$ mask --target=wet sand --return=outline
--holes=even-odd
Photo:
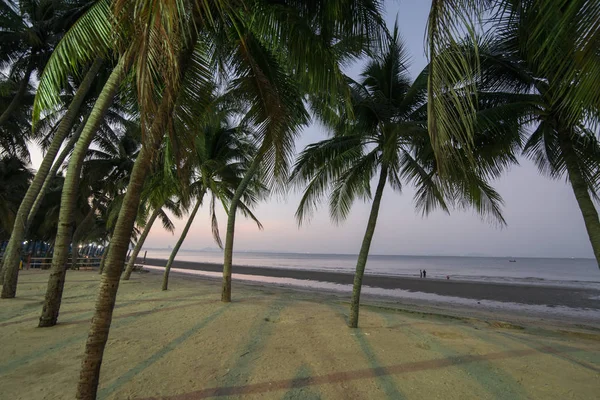
[[[554,307],[559,306],[600,311],[600,290],[534,285],[475,282],[468,281],[412,278],[404,277],[374,276],[367,273],[363,281],[363,285],[385,289],[397,289],[475,300],[484,300]],[[233,273],[249,275],[317,281],[346,285],[352,285],[354,275],[345,273],[271,268],[233,265]],[[222,272],[222,266],[218,264],[183,261],[175,261],[172,268],[177,268],[213,272]],[[166,265],[166,260],[148,258],[145,265],[162,266]]]

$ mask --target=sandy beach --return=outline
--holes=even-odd
[[[234,303],[222,304],[219,300],[220,286],[213,281],[174,273],[167,293],[160,290],[161,275],[156,273],[135,273],[130,281],[121,283],[110,336],[102,367],[99,399],[202,399],[207,398],[264,399],[591,399],[597,395],[600,382],[600,330],[568,329],[562,326],[517,325],[493,318],[481,319],[453,317],[367,300],[362,308],[360,330],[351,330],[344,325],[348,306],[343,295],[234,283]],[[53,328],[36,328],[47,278],[46,271],[25,271],[21,274],[18,299],[0,301],[0,380],[3,399],[69,399],[74,397],[82,353],[100,276],[92,271],[72,271],[68,273],[59,325]]]

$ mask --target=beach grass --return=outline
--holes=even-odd
[[[553,332],[506,323],[465,318],[454,318],[372,305],[362,308],[360,329],[350,329],[346,326],[348,306],[339,295],[293,291],[280,288],[235,284],[234,303],[224,304],[219,301],[220,286],[217,282],[179,275],[172,276],[170,291],[160,291],[161,275],[133,274],[131,281],[121,283],[110,334],[102,366],[98,399],[202,399],[206,398],[289,399],[588,399],[596,397],[600,388],[600,335]],[[22,271],[18,298],[0,301],[0,397],[10,399],[69,399],[74,397],[84,345],[96,295],[99,276],[91,271],[69,271],[59,325],[51,328],[36,328],[48,277],[46,272]]]

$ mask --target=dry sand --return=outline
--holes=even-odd
[[[289,399],[597,399],[600,393],[600,331],[565,331],[563,327],[520,326],[489,320],[465,319],[385,308],[372,304],[362,308],[360,329],[352,330],[345,326],[346,296],[234,284],[234,303],[226,305],[219,302],[220,288],[218,283],[189,276],[172,276],[169,292],[161,292],[159,274],[134,274],[131,281],[121,284],[101,374],[99,399],[202,399],[206,398]],[[25,271],[21,273],[17,299],[0,300],[0,399],[74,399],[83,348],[96,294],[99,277],[95,272],[69,271],[59,325],[52,328],[36,328],[47,279],[47,272]]]

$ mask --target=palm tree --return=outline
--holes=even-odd
[[[36,199],[42,188],[51,169],[55,158],[61,146],[64,139],[69,133],[86,95],[91,86],[98,71],[101,65],[101,60],[97,60],[89,69],[72,102],[68,110],[61,120],[53,139],[52,143],[47,150],[43,160],[20,205],[15,220],[13,231],[3,259],[4,273],[0,275],[0,279],[4,285],[6,281],[5,276],[8,272],[8,286],[5,288],[3,284],[2,295],[3,298],[15,297],[21,246],[26,234],[26,228],[31,211]]]
[[[40,327],[54,326],[57,322],[61,304],[69,247],[71,245],[74,264],[77,257],[78,241],[82,238],[85,225],[95,223],[96,210],[109,199],[113,199],[124,191],[127,184],[133,163],[133,159],[139,151],[139,127],[135,122],[122,120],[113,115],[111,122],[118,121],[120,128],[124,129],[124,133],[120,136],[110,127],[104,126],[104,131],[97,136],[93,136],[87,123],[82,133],[86,132],[96,140],[98,148],[89,150],[85,149],[78,143],[73,154],[78,155],[83,173],[82,181],[71,182],[75,187],[74,194],[76,199],[69,199],[70,203],[72,224],[76,225],[76,229],[72,233],[59,227],[57,237],[62,234],[70,235],[61,243],[55,240],[55,249],[46,297],[39,323]],[[86,205],[85,210],[81,216],[78,224],[75,216],[79,208],[76,203],[78,199]],[[66,203],[61,202],[60,217],[65,218]],[[54,262],[58,256],[63,257],[58,261],[60,268],[54,269]],[[69,173],[72,173],[72,158],[69,162]],[[65,197],[66,183],[63,189],[63,200]],[[88,198],[92,199],[90,207],[88,204]],[[85,154],[77,154],[78,149]]]
[[[596,261],[600,269],[600,222],[597,210],[592,199],[597,199],[600,186],[600,146],[598,142],[600,118],[600,98],[597,85],[600,85],[600,55],[597,51],[582,55],[578,54],[577,18],[587,11],[578,8],[577,16],[573,15],[561,36],[562,54],[568,61],[562,65],[556,64],[554,69],[543,68],[537,62],[536,53],[544,51],[544,39],[540,38],[535,42],[529,38],[529,29],[536,24],[538,17],[531,12],[520,12],[520,23],[517,27],[503,24],[498,28],[500,40],[481,52],[482,67],[490,84],[510,88],[514,93],[521,95],[515,100],[528,101],[533,105],[527,125],[535,127],[523,147],[524,154],[536,163],[541,173],[556,179],[565,178],[570,183],[582,215]],[[567,18],[557,9],[553,14],[546,16],[553,25],[564,22]],[[585,76],[584,66],[580,62],[597,65],[594,77]],[[563,69],[575,70],[582,79],[571,80]],[[594,84],[595,93],[590,99],[582,96],[589,89],[584,86]],[[576,102],[580,105],[576,110],[569,110],[568,102]],[[552,31],[549,25],[547,31]],[[580,57],[587,58],[580,61]]]
[[[70,156],[84,129],[95,102],[102,91],[104,83],[112,71],[111,63],[102,63],[102,68],[97,73],[94,86],[88,92],[84,102],[80,107],[80,112],[82,116],[73,126],[74,131],[64,144],[60,153],[56,158],[28,215],[34,215],[45,194],[49,182],[62,166],[64,161]],[[131,119],[131,112],[118,103],[113,103],[102,120],[92,144],[100,148],[110,143],[109,147],[120,142],[120,135],[115,131],[131,129],[131,124],[136,125],[135,121]],[[53,143],[56,129],[44,129],[48,133],[42,136],[38,132],[36,136],[41,136],[38,140],[40,146],[45,150]],[[65,113],[52,113],[43,120],[60,118],[60,123]],[[65,95],[65,104],[72,104],[70,97]],[[76,79],[72,79],[78,88],[81,84]],[[36,125],[42,130],[40,121]],[[72,88],[70,92],[76,92]],[[59,114],[58,116],[52,114]]]
[[[310,119],[301,100],[302,94],[319,99],[319,103],[327,108],[340,106],[339,99],[347,99],[347,91],[339,92],[343,82],[340,64],[377,46],[385,34],[380,13],[381,5],[380,1],[349,1],[327,2],[326,6],[319,1],[308,2],[306,6],[296,9],[293,5],[286,9],[272,10],[273,14],[265,12],[255,18],[261,19],[265,17],[281,24],[276,32],[283,37],[279,41],[263,42],[261,37],[253,35],[252,27],[241,20],[236,28],[248,37],[250,47],[243,50],[253,49],[260,57],[255,56],[257,61],[246,74],[240,74],[232,89],[240,92],[240,97],[251,103],[246,119],[255,125],[259,150],[235,192],[229,207],[225,242],[221,302],[231,302],[231,283],[235,222],[239,202],[249,183],[260,168],[265,170],[272,188],[276,183],[285,184],[294,149],[294,140]],[[255,90],[248,94],[248,89],[255,87],[257,82],[268,78],[269,84],[259,96]],[[284,54],[295,64],[301,66],[290,69],[281,63],[278,54]],[[280,19],[283,15],[295,17],[297,24],[289,26],[290,18],[285,21]],[[243,60],[244,54],[235,49],[230,49],[241,60],[234,59],[236,64]],[[263,98],[267,108],[257,108],[256,103]],[[279,120],[264,126],[263,121],[273,119],[276,115]],[[295,75],[293,80],[289,75],[290,70]],[[309,19],[313,23],[305,24]]]
[[[40,76],[47,61],[61,37],[70,27],[75,19],[90,6],[91,2],[84,0],[68,1],[46,0],[20,0],[0,2],[0,12],[2,40],[2,47],[0,51],[0,67],[7,72],[7,78],[3,83],[4,88],[0,103],[0,142],[13,140],[12,146],[18,146],[20,151],[28,156],[27,141],[32,135],[31,127],[25,129],[24,119],[31,121],[30,114],[34,96],[30,93],[32,89],[31,80],[35,75]],[[21,128],[17,135],[17,128]]]
[[[298,109],[303,109],[301,96],[296,96],[287,71],[294,71],[294,77],[316,92],[329,93],[332,104],[339,97],[329,89],[337,87],[342,75],[339,68],[340,59],[359,55],[370,40],[375,39],[381,22],[379,0],[338,0],[339,5],[328,1],[326,7],[319,1],[283,5],[279,2],[255,1],[240,3],[228,1],[208,2],[181,1],[176,3],[146,1],[118,2],[111,8],[109,1],[100,0],[93,5],[94,17],[78,21],[81,35],[68,38],[69,44],[55,50],[56,58],[47,64],[48,76],[62,76],[98,55],[109,53],[116,43],[121,55],[135,72],[134,78],[145,140],[132,171],[129,187],[124,198],[106,259],[106,270],[102,277],[97,310],[90,329],[78,390],[77,398],[95,398],[98,381],[98,374],[127,247],[141,195],[141,189],[153,154],[160,146],[165,132],[172,132],[171,117],[178,101],[185,96],[197,97],[200,104],[203,99],[194,92],[198,82],[209,81],[215,66],[235,76],[249,111],[248,119],[257,127],[257,135],[268,135],[272,140],[261,150],[268,160],[275,153],[276,170],[280,169],[284,160],[283,153],[274,149],[289,149],[292,139],[287,135],[282,136],[277,133],[291,132],[289,120],[294,117],[293,127],[297,126]],[[57,80],[42,77],[36,98],[46,99],[37,105],[42,109],[56,101]],[[70,60],[69,66],[59,60]],[[194,80],[186,79],[194,74]]]
[[[14,156],[5,156],[0,159],[0,240],[5,240],[11,233],[18,208],[27,190],[28,185],[33,177],[33,174],[22,160]]]
[[[378,175],[377,184],[371,206],[371,210],[357,261],[353,288],[349,326],[355,329],[358,325],[359,307],[362,282],[385,185],[399,192],[405,183],[412,183],[416,188],[415,203],[424,215],[438,207],[448,212],[450,206],[472,206],[483,215],[490,216],[500,223],[504,223],[500,210],[501,198],[489,185],[488,180],[499,175],[505,166],[515,161],[513,151],[519,144],[519,133],[514,124],[507,126],[498,121],[498,126],[491,125],[487,115],[481,117],[474,147],[475,167],[468,170],[447,170],[445,176],[440,176],[431,141],[427,129],[427,69],[411,84],[406,68],[408,61],[396,26],[384,53],[372,56],[362,73],[360,83],[349,79],[354,116],[342,114],[333,129],[334,137],[308,146],[299,157],[292,176],[301,186],[308,182],[296,214],[300,223],[308,217],[322,196],[331,188],[329,203],[331,218],[338,223],[346,218],[356,198],[371,199],[371,180]],[[464,159],[471,156],[462,151]]]
[[[63,188],[58,229],[54,247],[54,252],[43,313],[39,326],[52,326],[56,324],[63,289],[66,270],[66,265],[72,234],[73,214],[79,186],[81,169],[89,146],[102,120],[116,93],[123,75],[123,64],[119,62],[107,81],[103,90],[95,104],[79,140],[76,145],[70,160]],[[13,298],[16,290],[16,277],[11,281],[5,278],[3,290],[3,298],[5,289]]]
[[[216,214],[216,202],[220,201],[226,209],[241,179],[252,161],[252,157],[256,154],[256,149],[253,144],[248,138],[243,126],[233,126],[230,121],[232,110],[224,108],[210,117],[203,129],[194,139],[194,151],[190,156],[193,170],[192,175],[192,182],[189,186],[189,190],[196,201],[180,237],[171,253],[166,265],[163,279],[162,290],[168,290],[168,280],[170,269],[179,250],[203,201],[206,194],[210,193],[210,208],[211,230],[215,241],[221,249],[222,245]],[[250,210],[252,205],[255,204],[265,190],[260,181],[260,175],[256,175],[246,190],[240,202],[240,208],[243,214],[253,219],[261,230],[262,226]],[[218,97],[215,102],[220,102]]]
[[[600,220],[592,199],[598,197],[600,148],[598,144],[598,124],[600,120],[600,57],[598,50],[600,7],[597,1],[587,0],[566,1],[550,0],[532,0],[510,1],[487,1],[491,7],[486,9],[476,2],[461,2],[462,6],[449,11],[443,19],[430,18],[430,27],[446,26],[447,21],[454,20],[458,28],[464,26],[464,15],[487,12],[486,25],[477,27],[477,20],[471,21],[470,28],[486,31],[494,40],[471,40],[477,47],[471,52],[456,51],[451,54],[433,51],[432,56],[440,74],[448,73],[454,64],[474,65],[475,78],[481,77],[489,90],[503,90],[512,93],[515,101],[526,107],[529,117],[522,122],[534,128],[524,146],[524,154],[532,159],[543,173],[553,178],[566,177],[572,188],[582,214],[595,257],[600,268]],[[460,43],[454,39],[459,35],[458,31],[440,29],[430,36],[433,44],[452,42],[456,48]],[[437,12],[449,6],[449,1],[436,1],[432,6],[432,15],[442,15]],[[432,87],[439,92],[444,88],[434,83]],[[438,120],[447,121],[446,115],[437,115]],[[473,59],[476,63],[464,63]]]

